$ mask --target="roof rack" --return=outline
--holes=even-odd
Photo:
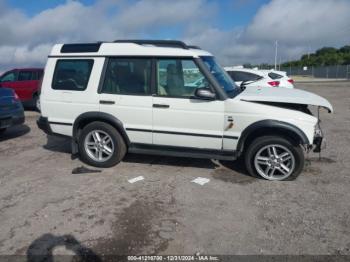
[[[189,45],[188,47],[184,42],[176,40],[115,40],[114,43],[133,43],[141,45],[152,45],[162,47],[171,47],[178,48],[189,49]]]

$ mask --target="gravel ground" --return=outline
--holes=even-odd
[[[298,87],[325,96],[334,105],[335,113],[331,115],[322,110],[322,124],[327,140],[327,147],[323,152],[320,160],[316,154],[309,154],[305,170],[295,181],[283,182],[269,182],[248,176],[240,163],[218,162],[206,160],[136,155],[128,155],[122,163],[115,167],[92,173],[72,174],[72,170],[83,165],[80,160],[70,158],[70,140],[46,136],[36,126],[37,112],[26,112],[26,124],[8,130],[0,139],[0,254],[17,254],[30,256],[38,254],[87,254],[99,256],[109,254],[194,254],[198,252],[208,254],[312,254],[350,255],[350,159],[350,82],[332,83],[302,83]],[[190,181],[199,176],[210,179],[210,183],[200,186]],[[144,180],[131,184],[126,180],[143,175]]]

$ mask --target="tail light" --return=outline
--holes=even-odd
[[[271,81],[267,83],[273,87],[278,87],[280,83],[279,81]]]
[[[294,80],[290,78],[290,79],[287,80],[289,83],[294,84]]]
[[[15,100],[19,100],[19,97],[16,92],[14,92],[14,96]]]

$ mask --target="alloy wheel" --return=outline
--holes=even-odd
[[[260,175],[266,179],[271,180],[282,180],[290,176],[293,172],[295,168],[295,160],[294,156],[290,150],[286,147],[278,144],[274,144],[272,145],[268,145],[261,148],[256,154],[254,160],[254,165],[257,171]]]
[[[101,130],[94,130],[90,132],[89,132],[85,138],[84,143],[84,147],[86,152],[89,157],[95,161],[100,162],[104,162],[110,159],[112,156],[114,152],[115,148],[113,141],[110,135],[105,132]]]

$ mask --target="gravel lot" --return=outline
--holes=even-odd
[[[35,122],[38,116],[36,112],[26,112],[26,124],[9,130],[0,139],[0,254],[23,254],[29,257],[36,254],[62,254],[85,253],[98,255],[109,254],[194,254],[198,252],[208,254],[350,254],[350,135],[350,82],[324,83],[302,83],[298,87],[325,96],[334,105],[335,113],[329,114],[322,110],[323,127],[327,141],[327,148],[323,151],[321,161],[316,154],[309,154],[305,172],[294,181],[284,182],[270,182],[249,177],[239,163],[219,163],[208,160],[136,155],[128,155],[122,163],[115,167],[94,173],[72,174],[72,170],[83,165],[78,159],[71,160],[69,140],[47,136],[37,128]],[[202,187],[190,181],[199,176],[211,180]],[[127,180],[142,175],[144,180],[131,184]]]

